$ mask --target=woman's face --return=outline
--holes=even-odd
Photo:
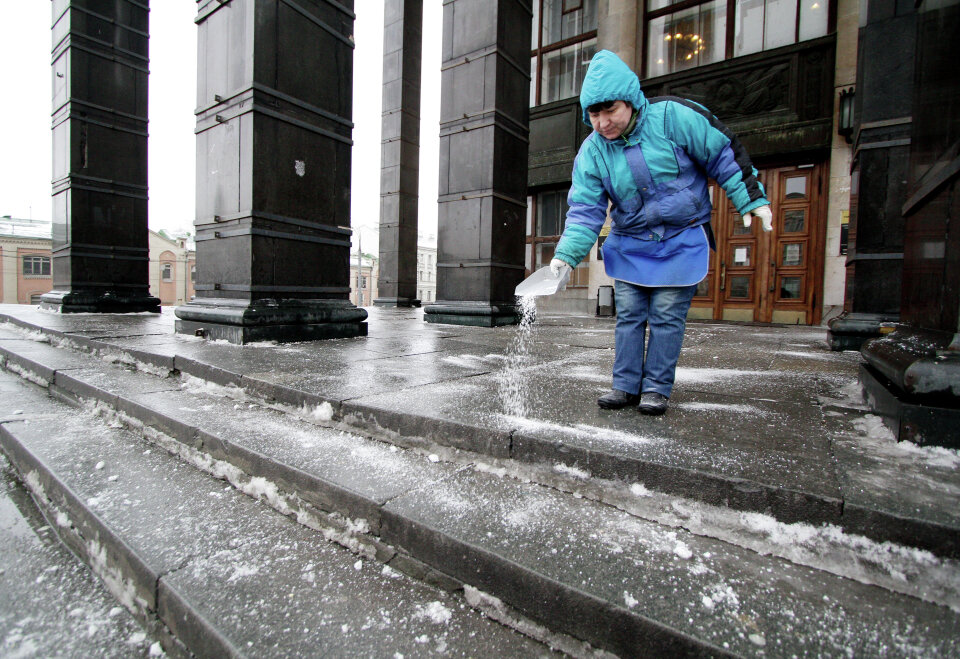
[[[629,123],[632,116],[632,107],[622,100],[618,100],[608,109],[588,113],[593,128],[604,137],[608,139],[617,139],[623,132]]]

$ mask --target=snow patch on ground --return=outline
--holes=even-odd
[[[245,391],[235,385],[221,385],[187,374],[181,374],[182,381],[181,390],[194,395],[209,396],[220,398],[228,398],[244,402],[248,401],[248,397]]]
[[[645,444],[658,440],[654,438],[614,429],[585,424],[565,425],[558,423],[525,417],[502,414],[498,415],[508,426],[512,426],[521,432],[540,433],[558,433],[584,439],[606,442],[614,442],[624,444]]]
[[[473,355],[465,354],[463,355],[452,355],[442,358],[442,362],[463,368],[470,369],[478,368],[479,364],[482,360],[480,357]]]
[[[728,404],[701,402],[681,402],[674,405],[678,408],[693,411],[704,411],[702,412],[716,411],[727,412],[739,414],[764,415],[764,411],[754,406],[742,404]]]
[[[452,612],[439,601],[433,601],[426,605],[419,605],[415,617],[428,620],[433,623],[439,625],[448,623],[452,617]]]
[[[826,354],[817,352],[797,351],[787,351],[781,350],[776,352],[777,356],[784,356],[797,357],[805,359],[811,359],[823,361],[830,361],[835,358],[833,354]]]
[[[853,421],[854,427],[863,435],[872,440],[877,440],[885,452],[892,457],[922,461],[928,466],[950,469],[960,468],[960,450],[934,446],[920,446],[909,441],[897,441],[893,433],[884,423],[881,417],[871,414],[867,414],[862,417]]]
[[[588,471],[580,469],[576,467],[560,463],[558,463],[553,466],[553,470],[558,473],[564,474],[575,478],[584,480],[589,479],[591,475]]]
[[[776,371],[764,371],[729,369],[685,367],[678,366],[676,370],[676,382],[688,384],[696,383],[707,384],[733,379],[740,379],[750,377],[767,377],[781,375]]]

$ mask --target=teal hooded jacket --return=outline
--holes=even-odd
[[[611,51],[598,51],[592,59],[583,83],[580,98],[584,122],[590,125],[587,108],[597,103],[618,100],[629,102],[638,115],[631,133],[611,141],[594,131],[583,142],[574,163],[565,228],[554,255],[574,267],[590,252],[606,219],[609,204],[612,237],[603,244],[608,276],[619,278],[616,272],[610,272],[610,264],[629,260],[632,249],[643,247],[637,241],[664,241],[692,227],[707,225],[711,246],[713,242],[709,227],[711,212],[708,177],[719,183],[741,215],[769,203],[751,161],[737,138],[702,105],[676,97],[645,98],[637,75]],[[607,259],[608,250],[616,250],[613,259]]]

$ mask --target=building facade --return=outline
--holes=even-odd
[[[350,258],[350,301],[358,307],[372,306],[379,295],[378,281],[379,277],[379,258],[363,255],[358,264],[358,256],[354,253]]]
[[[0,220],[0,303],[39,305],[41,296],[53,289],[51,237],[51,222],[4,217]],[[188,237],[169,238],[149,230],[149,272],[150,294],[160,299],[162,305],[177,305],[186,303],[194,297],[193,280],[196,264],[195,252]]]
[[[849,215],[851,145],[837,132],[841,91],[850,89],[856,82],[858,0],[582,0],[578,2],[535,0],[531,56],[529,185],[525,266],[528,274],[549,263],[564,223],[572,163],[581,142],[592,130],[581,121],[578,95],[590,59],[599,48],[614,51],[638,73],[645,96],[681,96],[705,105],[739,137],[754,161],[772,204],[775,228],[768,235],[755,225],[747,230],[717,184],[713,186],[713,227],[718,241],[706,279],[700,285],[689,315],[695,318],[785,323],[816,324],[841,311],[844,299],[845,257],[844,225]],[[545,306],[570,312],[593,313],[599,287],[612,284],[604,270],[599,244],[575,271],[566,292],[545,301]]]
[[[51,224],[47,222],[3,216],[0,221],[0,302],[12,304],[39,304],[40,296],[52,290],[51,249]]]
[[[417,284],[416,286],[418,298],[422,304],[428,304],[436,301],[436,296],[437,282],[436,275],[437,253],[436,247],[418,245],[417,252]]]
[[[171,238],[149,230],[149,295],[160,299],[161,305],[182,305],[193,299],[195,295],[194,285],[196,268],[196,253],[192,240],[185,236]]]

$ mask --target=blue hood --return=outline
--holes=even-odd
[[[636,109],[642,111],[646,104],[646,100],[641,90],[640,82],[636,74],[616,55],[612,51],[600,50],[593,56],[584,79],[580,96],[583,122],[589,126],[590,124],[587,108],[594,104],[608,101],[623,100],[628,102]]]

